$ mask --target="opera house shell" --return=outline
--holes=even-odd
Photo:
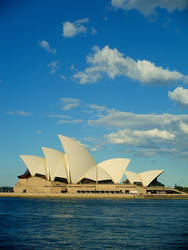
[[[147,192],[151,186],[157,186],[158,189],[165,187],[157,181],[157,177],[162,174],[163,170],[153,170],[139,173],[139,174],[126,170],[131,159],[123,158],[115,158],[104,161],[97,164],[91,154],[87,151],[85,147],[75,140],[66,136],[58,135],[64,151],[64,153],[51,148],[42,147],[44,157],[41,157],[29,155],[19,155],[27,168],[26,172],[22,175],[18,176],[19,180],[14,187],[14,192],[43,193],[80,193],[89,192],[93,193],[98,192],[109,193],[107,192],[116,193],[140,193]],[[122,182],[124,178],[126,181]]]

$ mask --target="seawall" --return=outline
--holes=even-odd
[[[67,199],[65,198],[72,199],[76,199],[74,198],[83,199],[188,199],[188,194],[148,194],[144,195],[126,194],[85,194],[57,193],[10,193],[2,193],[4,192],[0,193],[0,197],[10,197],[29,198],[60,198]]]

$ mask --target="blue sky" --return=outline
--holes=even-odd
[[[188,0],[162,0],[158,1],[150,0],[101,0],[89,1],[85,0],[53,1],[49,0],[17,1],[9,1],[0,1],[0,56],[1,60],[0,73],[0,172],[0,185],[14,185],[17,180],[16,176],[23,173],[25,169],[24,164],[19,157],[21,153],[42,156],[41,146],[51,147],[58,150],[63,150],[56,134],[62,134],[76,139],[86,146],[97,162],[114,157],[132,158],[128,169],[138,173],[152,169],[164,169],[165,173],[158,179],[167,185],[188,185],[188,69],[187,65],[188,51]]]

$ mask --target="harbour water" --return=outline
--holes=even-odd
[[[53,199],[19,198],[14,198],[0,197],[0,249],[98,249],[180,249],[188,249],[188,200],[135,200],[103,199]]]

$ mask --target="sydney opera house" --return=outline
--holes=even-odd
[[[97,164],[90,153],[86,149],[85,147],[75,140],[66,136],[58,135],[64,150],[64,153],[51,148],[42,147],[44,157],[29,155],[20,155],[27,169],[23,175],[18,176],[19,180],[14,187],[14,192],[19,193],[83,193],[128,194],[166,193],[173,193],[173,190],[169,188],[165,188],[164,185],[157,181],[157,179],[163,172],[163,170],[153,170],[142,172],[138,174],[127,170],[130,160],[126,158],[114,158],[101,162]]]

